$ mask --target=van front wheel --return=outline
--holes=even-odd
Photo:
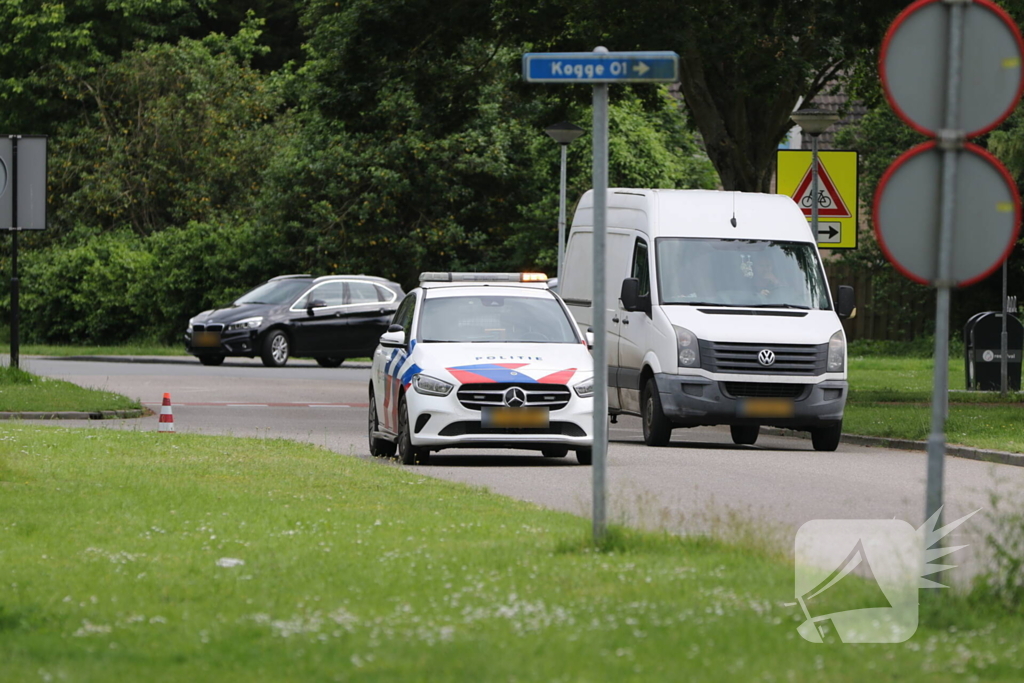
[[[647,446],[667,446],[670,440],[672,429],[671,423],[664,415],[660,398],[655,379],[651,376],[644,385],[641,398],[641,407],[644,441]]]
[[[838,422],[826,427],[813,428],[811,431],[812,442],[813,448],[817,451],[836,451],[842,435],[842,421]]]

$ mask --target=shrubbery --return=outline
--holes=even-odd
[[[239,225],[191,222],[184,228],[170,228],[143,239],[127,230],[78,238],[73,246],[55,245],[41,250],[22,253],[22,341],[60,343],[148,341],[171,342],[179,340],[189,318],[204,309],[225,305],[261,281],[281,273],[285,265],[274,255],[282,253],[281,236],[247,222]]]

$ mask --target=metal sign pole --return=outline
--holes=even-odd
[[[567,174],[567,144],[560,144],[561,154],[559,208],[558,232],[557,270],[556,273],[560,287],[562,283],[565,242],[566,214]]]
[[[819,240],[818,227],[819,222],[818,203],[819,182],[818,151],[818,135],[812,135],[812,173],[811,194],[812,204],[811,227],[813,238],[816,244]]]
[[[1008,357],[1009,353],[1008,344],[1008,337],[1007,320],[1009,312],[1008,308],[1007,285],[1007,270],[1008,258],[1003,262],[1002,271],[1002,322],[1000,351],[1001,355],[1000,366],[1000,388],[1001,396],[1006,397],[1008,392]]]
[[[20,136],[10,136],[12,144],[11,153],[11,184],[12,196],[11,200],[12,214],[11,228],[12,236],[12,267],[11,290],[10,366],[17,369],[20,365],[20,332],[19,328],[20,310],[20,299],[18,265],[19,230],[18,211],[18,140]]]
[[[606,499],[608,387],[606,286],[606,225],[608,170],[608,84],[593,85],[593,227],[594,235],[593,258],[593,323],[595,338],[593,356],[595,360],[592,482],[593,486],[593,533],[595,543],[600,543],[606,534]],[[596,47],[594,53],[604,53],[608,50],[603,47]]]
[[[937,296],[934,364],[934,390],[932,404],[932,430],[928,440],[927,485],[925,519],[929,518],[943,506],[943,489],[945,446],[945,422],[947,414],[948,381],[949,326],[952,262],[953,228],[957,171],[957,156],[963,145],[963,132],[959,130],[959,103],[964,19],[962,4],[950,4],[948,83],[944,117],[945,129],[940,132],[940,144],[943,150],[941,207],[937,275]],[[941,526],[941,515],[937,527]]]

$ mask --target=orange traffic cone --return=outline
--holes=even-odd
[[[159,422],[158,432],[175,432],[174,421],[172,412],[170,394],[164,392]]]

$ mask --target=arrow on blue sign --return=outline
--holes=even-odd
[[[523,78],[528,82],[575,83],[656,82],[678,82],[678,53],[665,51],[645,52],[591,53],[528,53],[523,56]]]

